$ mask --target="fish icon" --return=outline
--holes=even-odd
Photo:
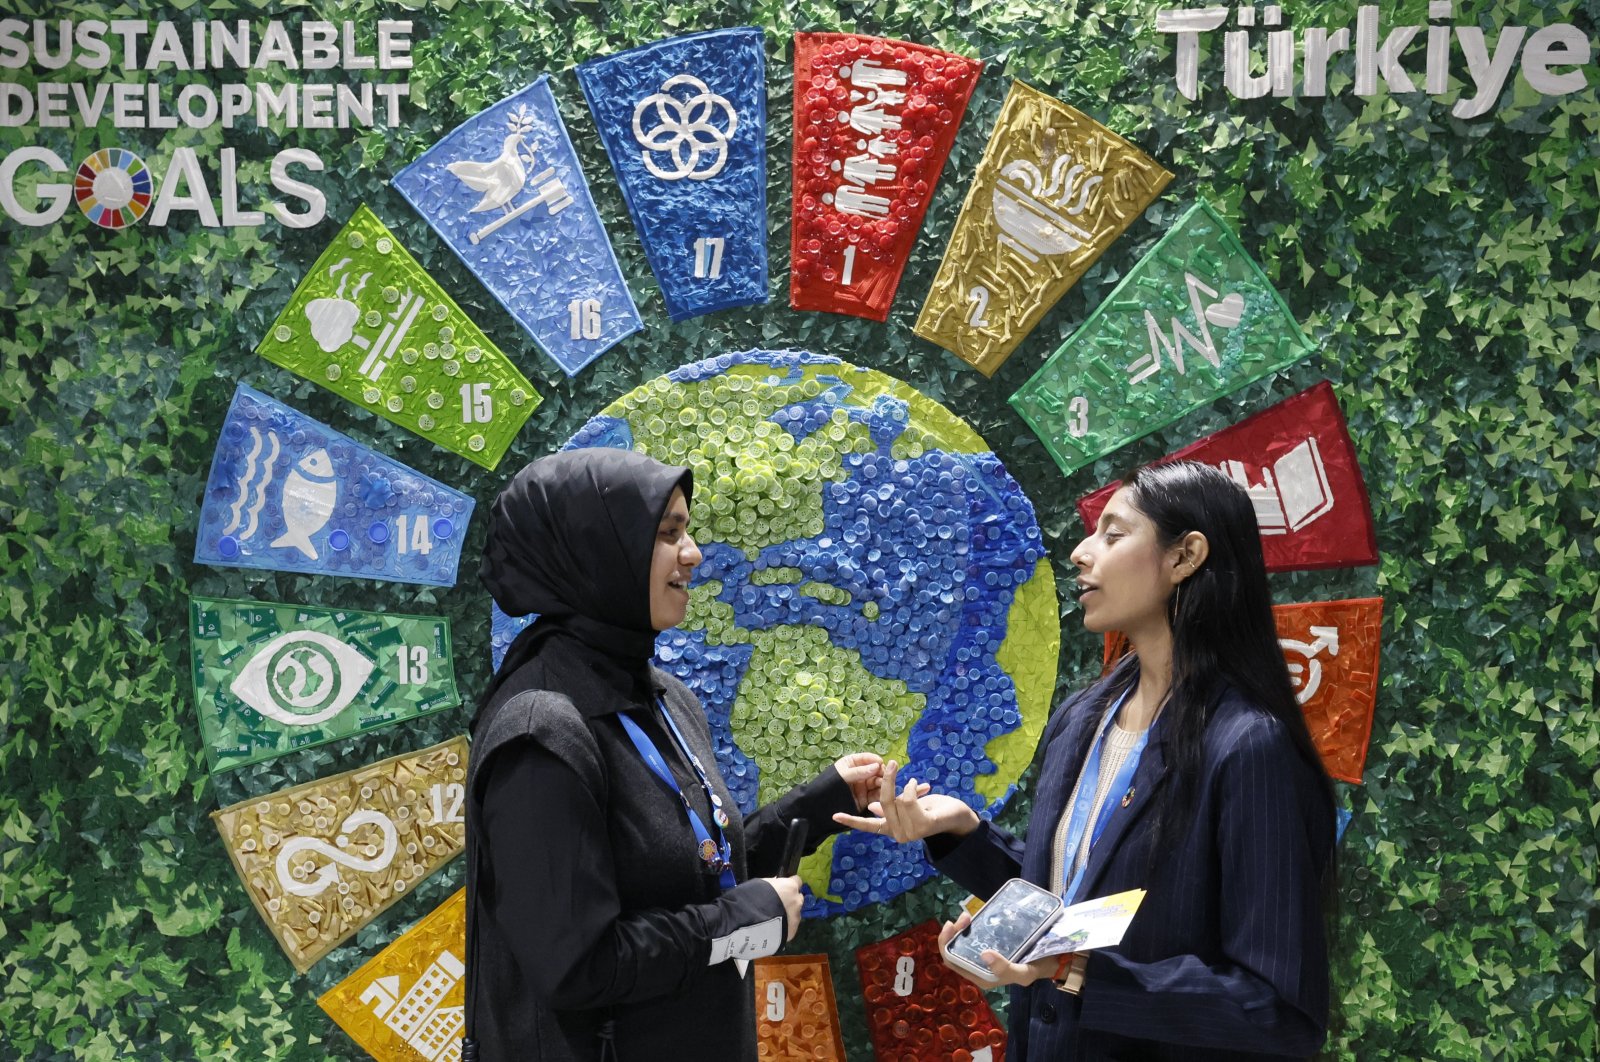
[[[286,478],[282,493],[281,506],[286,526],[286,532],[271,543],[271,547],[293,546],[313,561],[318,559],[318,554],[309,537],[323,528],[329,521],[337,503],[338,487],[331,460],[326,450],[319,448],[301,459]]]

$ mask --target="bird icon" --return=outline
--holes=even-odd
[[[527,164],[532,162],[532,155],[525,156],[520,153],[523,143],[521,134],[514,132],[505,138],[500,156],[488,162],[462,161],[450,163],[446,168],[470,189],[484,193],[481,199],[469,212],[475,213],[507,206],[522,188],[527,179]]]
[[[284,485],[281,506],[286,527],[285,533],[270,544],[274,548],[288,546],[297,549],[310,560],[318,560],[318,554],[309,537],[323,528],[331,517],[337,501],[338,485],[331,460],[326,450],[320,448],[301,460],[287,478]]]

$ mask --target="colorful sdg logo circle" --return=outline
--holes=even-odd
[[[120,230],[140,220],[149,209],[153,186],[151,173],[140,156],[122,148],[108,148],[97,151],[83,160],[77,171],[74,184],[75,201],[85,216],[95,225],[112,230]]]
[[[641,386],[590,419],[564,447],[631,447],[694,471],[692,526],[703,551],[685,624],[658,638],[657,661],[693,689],[707,709],[723,777],[746,813],[810,778],[848,751],[874,750],[903,764],[901,781],[913,775],[989,814],[1003,806],[1032,756],[1054,692],[1060,635],[1056,589],[1032,505],[984,441],[954,414],[895,378],[804,351],[748,351],[691,364]],[[919,847],[854,832],[832,838],[802,864],[810,916],[846,912],[891,898],[934,875]],[[496,665],[527,619],[509,619],[495,609],[493,639]]]

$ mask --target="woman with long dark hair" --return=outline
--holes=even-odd
[[[595,448],[551,455],[527,465],[494,502],[480,578],[506,614],[539,616],[511,645],[474,720],[467,803],[466,1061],[569,1062],[614,1059],[700,1059],[709,1062],[756,1062],[752,959],[775,952],[799,927],[801,879],[780,866],[792,819],[807,822],[811,849],[834,831],[833,812],[860,809],[879,788],[880,758],[870,753],[847,754],[811,781],[748,816],[740,815],[716,766],[706,716],[688,687],[650,664],[657,633],[684,621],[699,550],[689,530],[691,472],[631,451]]]
[[[1133,649],[1109,675],[1059,706],[1041,738],[1041,767],[1027,834],[1019,841],[952,796],[918,794],[915,778],[896,793],[893,762],[887,765],[872,817],[837,814],[839,823],[908,841],[924,839],[938,869],[982,897],[1017,875],[1075,902],[1140,888],[1148,894],[1118,947],[1023,966],[985,952],[991,973],[1013,988],[1008,1056],[1025,1060],[1205,1060],[1306,1057],[1320,1050],[1327,1028],[1329,982],[1323,899],[1332,870],[1335,814],[1332,786],[1306,728],[1277,640],[1257,522],[1247,493],[1215,469],[1188,461],[1139,468],[1112,496],[1093,531],[1072,552],[1086,629],[1125,634]],[[968,923],[965,913],[940,934],[943,944]]]

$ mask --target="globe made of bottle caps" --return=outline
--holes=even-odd
[[[695,473],[690,525],[705,557],[695,573],[687,619],[657,639],[657,662],[697,693],[710,721],[723,777],[746,813],[812,777],[849,751],[870,750],[903,764],[901,778],[915,777],[989,815],[1003,807],[1034,750],[1053,691],[1060,642],[1056,591],[1032,505],[984,441],[951,412],[897,379],[805,351],[747,351],[691,364],[636,388],[587,422],[564,448],[607,446],[638,449]],[[933,875],[920,848],[853,831],[832,838],[802,864],[809,915],[849,911],[892,897]],[[525,621],[495,614],[496,664]]]

